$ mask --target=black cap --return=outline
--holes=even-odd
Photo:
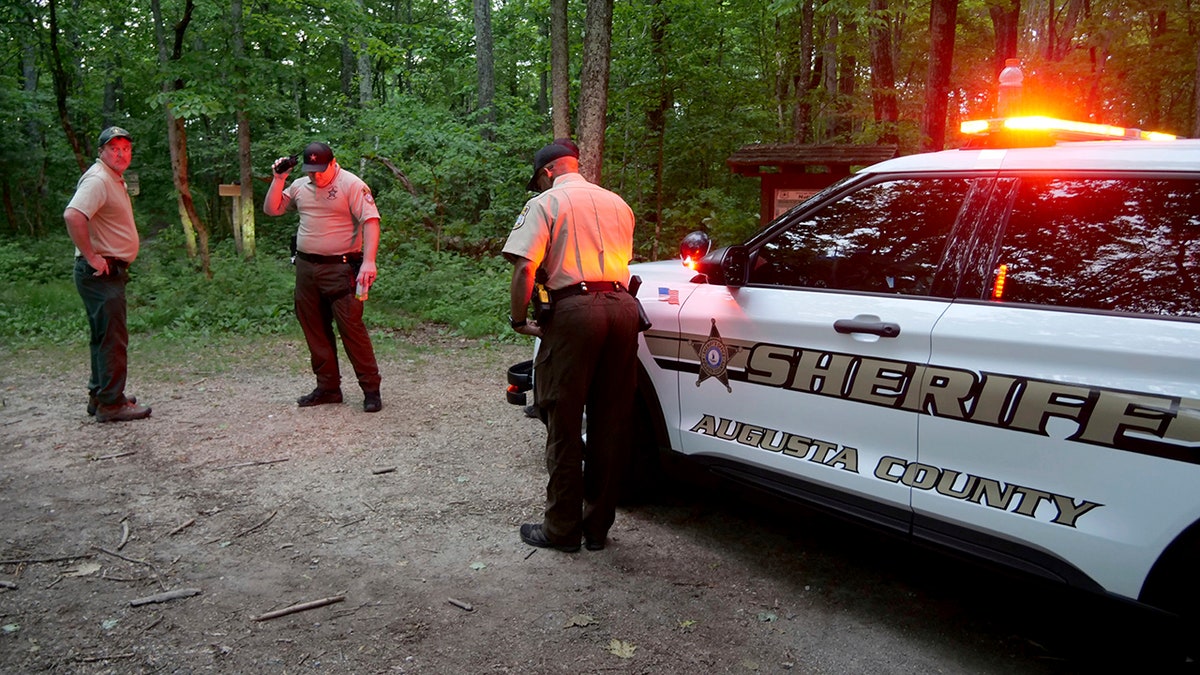
[[[320,142],[312,142],[306,146],[302,155],[301,159],[303,163],[302,171],[307,172],[320,172],[325,171],[334,158],[333,151],[327,144]]]
[[[105,129],[101,132],[99,137],[98,148],[102,148],[106,144],[114,138],[122,137],[132,141],[131,133],[120,127],[112,126]]]
[[[542,148],[535,153],[534,160],[534,170],[533,175],[527,185],[528,191],[538,191],[537,180],[539,174],[545,166],[557,159],[564,157],[579,158],[579,152],[575,144],[567,139],[560,139]]]

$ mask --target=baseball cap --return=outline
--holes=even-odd
[[[325,171],[334,158],[333,150],[327,144],[320,142],[312,142],[306,146],[301,158],[303,162],[302,171],[307,172],[320,172]]]
[[[539,174],[545,166],[557,159],[568,156],[578,158],[580,153],[574,143],[566,139],[560,139],[539,149],[535,154],[533,175],[527,185],[527,191],[538,191],[537,180]]]
[[[102,131],[99,136],[98,147],[101,148],[114,138],[122,137],[129,139],[132,143],[132,137],[128,131],[120,127],[114,126],[110,126]]]

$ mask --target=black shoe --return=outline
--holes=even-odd
[[[102,405],[97,406],[96,418],[97,422],[102,423],[137,420],[149,417],[151,413],[151,407],[138,405],[132,401],[127,401],[122,404],[110,406]]]
[[[300,397],[297,401],[298,407],[307,407],[325,404],[331,404],[342,403],[343,399],[342,393],[340,389],[328,390],[316,388],[310,394]]]
[[[541,524],[523,524],[520,528],[520,536],[523,542],[529,545],[541,548],[552,548],[564,552],[573,553],[580,551],[580,546],[578,542],[571,544],[556,544],[550,541],[546,536]]]
[[[604,549],[606,545],[606,538],[594,539],[585,537],[584,547],[590,551],[599,551]]]
[[[89,401],[87,407],[87,413],[90,417],[95,415],[99,406],[99,402],[97,397],[93,395],[89,395]],[[137,400],[136,396],[127,396],[126,399],[128,402],[136,404]]]
[[[377,391],[375,392],[366,392],[365,395],[363,405],[363,410],[368,413],[372,413],[380,411],[382,408],[381,394]]]

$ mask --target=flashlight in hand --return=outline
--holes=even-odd
[[[281,175],[287,173],[298,164],[298,155],[292,155],[281,159],[274,165],[274,172]]]

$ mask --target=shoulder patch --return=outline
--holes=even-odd
[[[529,209],[529,207],[527,203],[519,215],[513,227],[513,230],[519,229],[524,223]]]
[[[370,204],[374,204],[373,196],[369,188],[364,185],[362,189],[363,197],[366,202]]]

